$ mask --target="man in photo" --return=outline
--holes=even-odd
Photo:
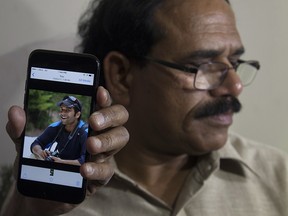
[[[88,130],[87,125],[85,122],[81,120],[81,116],[82,106],[80,101],[76,97],[72,96],[66,96],[56,104],[60,107],[59,117],[60,115],[60,121],[55,122],[49,125],[45,130],[31,145],[31,150],[34,155],[38,159],[49,161],[53,161],[58,163],[62,163],[74,165],[80,165],[84,163],[85,159],[85,155],[86,149],[85,144],[87,137]]]

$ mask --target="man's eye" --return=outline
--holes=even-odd
[[[195,66],[197,68],[201,65],[206,63],[208,62],[191,62],[184,65],[189,68],[190,67],[194,68]]]

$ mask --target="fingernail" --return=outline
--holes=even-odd
[[[104,116],[100,113],[97,113],[96,111],[95,115],[96,121],[99,126],[100,126],[104,125],[105,121],[105,120]]]
[[[108,100],[108,93],[106,89],[105,88],[103,92],[104,94],[103,95],[105,99],[106,103]]]
[[[99,149],[102,147],[102,144],[100,139],[96,138],[95,140],[94,138],[94,143],[93,143],[96,148]]]
[[[86,165],[86,173],[89,177],[90,176],[93,174],[93,169],[90,165]]]

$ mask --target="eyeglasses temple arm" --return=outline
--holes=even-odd
[[[179,70],[190,73],[197,73],[198,69],[199,68],[193,67],[188,67],[180,65],[175,64],[173,63],[160,60],[151,58],[149,57],[144,57],[144,59],[149,61],[157,63],[171,68]]]

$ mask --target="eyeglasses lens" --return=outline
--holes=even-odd
[[[201,90],[205,90],[212,89],[216,87],[223,82],[224,79],[226,74],[227,74],[228,68],[225,64],[219,63],[206,63],[208,64],[203,64],[200,66],[196,76],[195,82],[194,84],[197,89]]]
[[[252,83],[252,82],[256,76],[258,70],[252,65],[248,63],[242,63],[238,66],[237,71],[237,73],[240,78],[243,85],[246,86]]]

